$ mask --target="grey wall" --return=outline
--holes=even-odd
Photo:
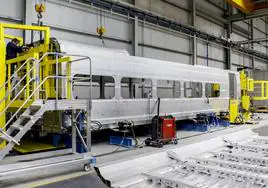
[[[193,49],[192,41],[194,39],[171,30],[139,21],[135,28],[134,20],[108,12],[104,13],[106,31],[105,36],[105,46],[113,48],[123,48],[128,49],[129,53],[141,56],[173,61],[192,65],[193,61],[192,53]],[[93,45],[103,45],[97,35],[96,30],[99,11],[87,4],[83,4],[79,3],[75,0],[70,1],[64,0],[47,0],[47,9],[44,15],[43,20],[44,24],[50,26],[52,36],[63,39],[81,42]],[[217,36],[221,36],[226,38],[227,32],[223,17],[226,5],[224,0],[196,0],[196,14],[194,22],[195,28]],[[191,0],[124,0],[123,3],[131,3],[140,9],[144,9],[188,25],[193,25],[191,6]],[[0,0],[0,22],[4,22],[34,24],[37,20],[36,14],[34,10],[34,0]],[[221,68],[226,68],[226,59],[225,50],[223,47],[203,41],[197,40],[197,64]],[[231,51],[231,61],[235,70],[238,65],[253,66],[260,69],[267,69],[267,63],[261,59],[254,59],[246,54],[242,54],[236,51]],[[238,41],[250,39],[250,34],[251,26],[249,21],[241,21],[233,24],[233,28],[231,36],[231,41]],[[267,33],[267,24],[262,17],[253,20],[253,38],[260,38],[266,37]],[[267,53],[267,48],[256,43],[253,48],[262,52]],[[135,51],[132,43],[136,39],[137,48]],[[12,34],[23,35],[22,32],[12,31]]]

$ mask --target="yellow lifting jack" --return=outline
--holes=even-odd
[[[248,74],[244,68],[240,69],[239,68],[240,76],[241,98],[241,100],[234,99],[230,100],[230,123],[239,123],[243,124],[250,121],[251,119],[252,114],[251,111],[251,102],[252,98],[251,97],[254,90],[254,80],[249,77]]]

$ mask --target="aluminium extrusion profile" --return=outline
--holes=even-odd
[[[237,154],[233,154],[225,152],[221,152],[217,153],[216,152],[212,152],[215,156],[216,158],[229,161],[243,162],[249,164],[262,165],[268,166],[268,158],[261,157],[257,157],[253,155],[246,155],[248,156]]]
[[[204,174],[221,179],[230,179],[237,182],[241,182],[245,181],[249,183],[251,185],[257,185],[264,186],[268,185],[268,176],[263,174],[259,174],[252,171],[250,172],[245,172],[238,169],[233,168],[229,169],[225,168],[222,166],[215,166],[215,164],[201,163],[197,163],[190,161],[182,163],[182,162],[179,157],[179,156],[175,155],[177,154],[173,152],[172,153],[168,153],[169,156],[172,155],[172,158],[177,161],[179,166],[183,166],[182,168],[190,173],[195,173]]]
[[[205,165],[209,165],[213,166],[213,165],[222,167],[236,170],[252,172],[261,174],[266,175],[268,174],[268,167],[258,166],[250,164],[242,164],[237,162],[227,161],[217,159],[209,158],[194,157],[190,159],[194,160],[197,163]]]
[[[264,187],[268,185],[268,177],[264,175],[261,175],[256,173],[250,172],[252,173],[240,171],[231,169],[227,169],[220,167],[210,166],[206,165],[194,164],[188,163],[184,166],[188,172],[193,172],[201,174],[206,174],[209,176],[221,179],[230,179],[237,182],[246,182],[252,185],[259,185],[262,187]]]
[[[266,147],[255,145],[244,145],[236,144],[234,145],[230,145],[232,146],[232,150],[237,150],[241,151],[250,152],[264,154],[266,153],[267,155],[268,151],[268,147]]]
[[[144,173],[145,176],[148,177],[148,180],[151,181],[156,184],[160,185],[162,187],[179,188],[177,187],[192,188],[201,188],[201,186],[199,186],[194,183],[193,182],[181,179],[175,179],[171,177],[166,177],[163,175],[158,174],[154,173]]]

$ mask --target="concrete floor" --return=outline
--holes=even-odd
[[[54,183],[46,184],[48,185],[39,186],[39,188],[75,188],[73,187],[80,188],[90,188],[88,187],[97,188],[106,188],[107,186],[103,184],[103,183],[96,173],[94,172],[93,172],[80,176],[71,178],[63,181],[59,181]]]
[[[151,153],[160,152],[167,149],[172,148],[183,146],[204,140],[211,138],[245,129],[251,128],[262,136],[268,136],[268,115],[264,114],[263,117],[265,123],[253,125],[237,125],[226,128],[221,128],[212,130],[212,132],[204,133],[198,132],[178,131],[177,135],[179,139],[178,141],[178,145],[169,144],[164,146],[164,148],[145,147],[133,149],[129,149],[112,145],[108,145],[107,143],[99,143],[92,146],[92,152],[93,156],[97,156],[97,165],[105,165],[113,162],[119,160],[123,160],[131,158],[138,155],[142,156]],[[43,187],[47,188],[62,187],[93,187],[100,188],[105,187],[95,173],[90,173],[79,171],[77,172],[63,174],[49,178],[39,179],[36,181],[26,182],[19,185],[11,186],[9,187]],[[140,143],[147,137],[139,137]]]

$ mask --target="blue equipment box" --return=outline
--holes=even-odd
[[[133,146],[133,141],[132,143],[133,139],[131,138],[124,137],[126,138],[119,136],[110,136],[109,143],[111,145],[117,145],[128,148],[132,148]]]
[[[209,131],[210,128],[221,127],[226,127],[230,126],[230,125],[229,121],[218,118],[215,113],[209,113],[202,116],[206,118],[203,118],[202,121],[195,121],[191,120],[185,121],[184,122],[180,124],[180,129],[182,129],[186,131],[192,131],[205,132]]]

